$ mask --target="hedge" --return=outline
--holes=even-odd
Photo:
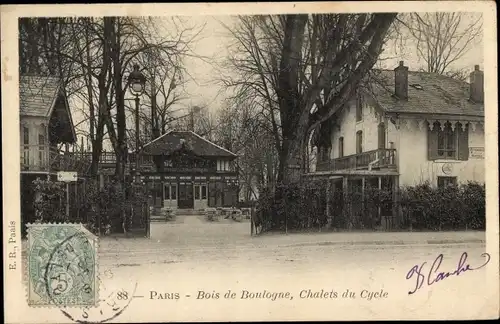
[[[400,187],[395,194],[391,189],[365,188],[363,196],[359,190],[347,192],[330,191],[330,221],[327,217],[326,181],[311,181],[289,186],[277,186],[275,192],[266,191],[261,192],[257,206],[258,217],[262,223],[263,231],[270,230],[302,230],[329,227],[333,229],[374,229],[382,227],[382,217],[391,215],[391,229],[404,230],[427,230],[431,231],[448,230],[485,230],[485,188],[483,184],[471,182],[457,186],[450,186],[443,188],[432,187],[427,183],[411,187]]]
[[[70,215],[66,215],[65,207],[66,195],[64,184],[59,182],[54,181],[38,179],[32,182],[33,189],[37,194],[33,205],[35,212],[34,222],[64,222],[81,223],[85,224],[88,229],[96,234],[100,234],[121,233],[129,230],[135,225],[131,216],[132,212],[132,208],[142,209],[147,202],[147,197],[142,185],[129,184],[124,188],[113,182],[106,184],[100,189],[97,181],[90,181],[86,187],[78,206],[72,206],[71,210],[78,209],[78,213],[70,213]]]

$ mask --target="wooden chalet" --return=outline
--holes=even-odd
[[[89,165],[79,154],[60,149],[66,145],[76,143],[76,134],[67,98],[59,78],[45,76],[21,75],[19,82],[19,97],[20,101],[19,114],[20,120],[19,124],[20,130],[20,175],[21,197],[21,212],[23,221],[34,221],[33,203],[35,196],[32,181],[38,179],[57,180],[57,171],[77,171],[79,176],[85,174]]]
[[[183,209],[203,209],[209,207],[227,207],[236,206],[238,199],[238,176],[234,164],[237,155],[215,144],[191,131],[171,131],[144,145],[139,154],[139,171],[141,179],[147,187],[155,206],[169,207]],[[131,169],[135,164],[135,154],[131,154]]]

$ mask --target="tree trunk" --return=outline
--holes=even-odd
[[[120,58],[120,23],[119,18],[113,17],[109,17],[112,30],[111,45],[111,59],[113,63],[113,75],[116,105],[116,117],[117,139],[117,146],[115,151],[116,157],[116,162],[115,175],[118,182],[124,185],[125,177],[125,169],[127,161],[127,153],[128,153],[126,137],[126,120],[124,102],[124,93],[122,85],[122,68]]]
[[[308,15],[288,15],[286,18],[282,52],[281,57],[279,78],[277,96],[278,94],[282,126],[282,132],[283,140],[279,156],[280,162],[280,166],[278,174],[278,182],[286,185],[299,180],[301,171],[302,160],[300,156],[302,151],[302,145],[305,135],[303,111],[300,96],[298,92],[299,72],[302,53],[302,47],[304,39],[304,31],[308,19]]]

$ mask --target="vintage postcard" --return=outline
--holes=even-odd
[[[307,321],[430,319],[493,319],[499,317],[498,117],[496,5],[491,1],[354,2],[23,5],[1,6],[1,43],[4,306],[6,323],[37,323]]]

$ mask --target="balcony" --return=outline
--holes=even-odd
[[[87,171],[90,164],[90,161],[83,158],[80,153],[72,152],[64,152],[57,149],[56,147],[47,145],[23,145],[20,147],[21,153],[20,159],[21,167],[21,171],[45,172],[70,171],[75,171],[81,173]]]
[[[207,173],[236,174],[236,170],[217,170],[217,166],[215,163],[211,166],[204,163],[193,163],[191,164],[187,163],[184,165],[179,165],[165,166],[162,172],[167,173]],[[99,166],[103,169],[114,169],[116,162],[116,157],[114,152],[102,152],[99,159]],[[152,156],[144,155],[145,156],[139,155],[139,170],[141,173],[148,172],[157,172],[156,166],[153,161]],[[135,165],[136,157],[134,153],[129,153],[128,158],[127,168],[126,172],[129,172],[128,167],[135,170]],[[91,153],[83,153],[90,162],[91,159]]]
[[[366,170],[386,168],[387,169],[396,169],[396,162],[395,158],[396,154],[396,149],[378,149],[351,155],[325,161],[321,161],[317,163],[316,172],[334,171],[353,170]]]

